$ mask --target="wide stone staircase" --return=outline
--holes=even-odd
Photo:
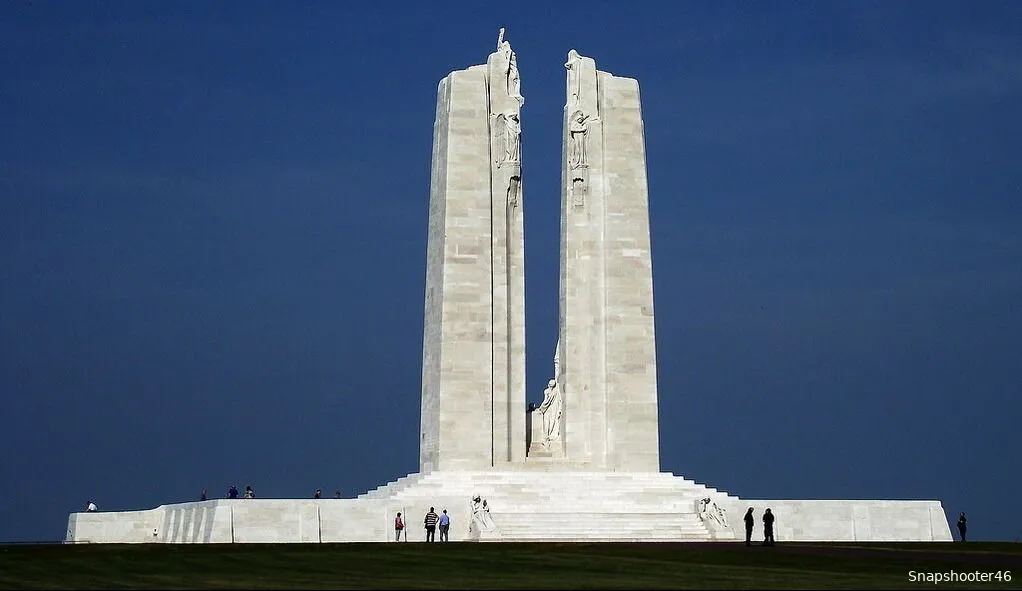
[[[726,493],[669,473],[519,470],[493,470],[489,471],[444,472],[412,474],[363,494],[359,498],[412,502],[424,499],[459,498],[466,502],[477,496],[487,501],[494,528],[476,528],[475,539],[482,541],[665,541],[734,539],[730,530],[714,529],[697,514],[697,500],[707,497],[719,502],[729,497]]]

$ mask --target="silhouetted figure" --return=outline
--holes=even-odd
[[[238,489],[235,485],[231,485],[228,490],[228,495],[227,495],[229,499],[237,499],[239,495]]]
[[[316,489],[313,499],[321,499],[322,495],[322,493],[321,489]]]
[[[335,490],[334,497],[336,499],[340,499],[341,497],[341,493],[339,490]]]
[[[245,492],[244,494],[244,498],[249,499],[255,499],[256,497],[254,491],[251,486],[246,486]]]
[[[749,507],[744,517],[745,530],[746,536],[746,540],[745,542],[746,546],[751,546],[751,539],[755,521],[753,515],[753,508]]]
[[[207,494],[205,489],[202,489],[200,496],[200,501],[206,501],[207,499]]]
[[[960,534],[961,542],[966,542],[967,520],[965,513],[961,512],[957,522],[957,526]]]
[[[97,512],[98,508],[96,504],[91,500],[89,500],[86,506],[86,511],[89,512]]]
[[[773,527],[775,518],[770,508],[767,508],[763,516],[764,530],[764,540],[763,545],[768,546],[774,546],[774,538]]]
[[[435,512],[435,508],[430,506],[429,512],[425,515],[424,522],[426,533],[426,542],[435,542],[435,534],[437,522],[439,521],[439,517]]]

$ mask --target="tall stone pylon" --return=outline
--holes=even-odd
[[[477,470],[525,460],[525,399],[524,248],[522,206],[521,119],[522,98],[517,59],[501,28],[496,50],[488,56],[487,63],[452,72],[439,82],[433,144],[427,254],[420,434],[420,472],[439,470]]]
[[[535,435],[530,444],[530,457],[534,448],[542,455],[599,470],[655,472],[659,470],[658,406],[651,251],[644,135],[638,81],[597,70],[594,60],[569,51],[563,133],[559,316],[559,337],[552,388],[561,399],[559,416],[531,420],[534,424],[556,420],[545,446],[536,446]]]

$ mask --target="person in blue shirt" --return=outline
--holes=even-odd
[[[439,523],[440,541],[445,542],[449,541],[449,537],[450,519],[447,513],[446,509],[444,509],[439,519]]]

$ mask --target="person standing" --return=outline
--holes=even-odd
[[[763,546],[774,546],[774,531],[773,529],[775,518],[770,508],[767,508],[763,516],[764,530],[764,539]]]
[[[435,508],[431,506],[424,519],[424,524],[426,532],[426,542],[434,542],[435,538],[436,526],[439,519],[438,515],[435,512]]]
[[[961,542],[966,542],[967,520],[965,512],[961,512],[957,522],[957,525],[960,535]]]
[[[402,513],[398,512],[396,516],[394,524],[395,530],[395,541],[400,542],[401,540],[401,535],[403,531],[405,526],[404,521],[402,517]]]
[[[450,519],[447,513],[446,509],[444,509],[439,519],[439,523],[440,541],[445,542],[449,541],[449,537]]]
[[[751,546],[751,539],[755,520],[753,514],[753,508],[749,507],[744,517],[745,532],[746,536],[745,543],[746,546]]]

